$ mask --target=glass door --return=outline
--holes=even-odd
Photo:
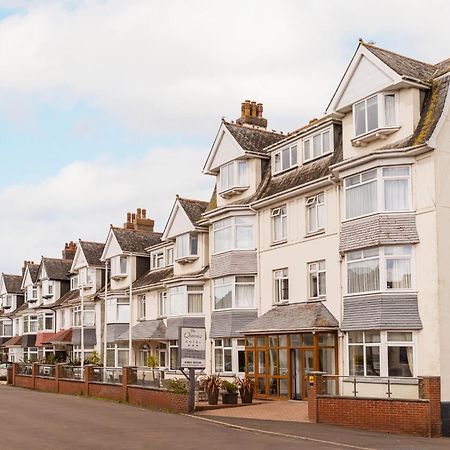
[[[302,357],[303,366],[302,377],[303,381],[302,392],[302,399],[306,399],[308,395],[309,377],[310,372],[314,371],[314,353],[312,349],[310,350],[302,350],[303,358]]]
[[[302,400],[302,374],[301,353],[301,349],[291,349],[290,356],[291,354],[291,398],[295,400]]]

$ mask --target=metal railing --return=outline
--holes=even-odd
[[[55,378],[55,367],[54,365],[40,364],[37,367],[36,376],[40,377],[49,378]]]
[[[15,367],[16,367],[16,375],[27,376],[32,376],[32,364],[18,363],[17,363]]]
[[[334,375],[322,375],[322,383],[318,388],[319,395],[363,397],[386,398],[404,398],[415,399],[419,398],[418,385],[418,379],[411,377],[370,377],[356,376]]]
[[[145,367],[138,367],[130,370],[128,381],[128,385],[134,385],[146,387],[161,387],[162,383],[164,379],[164,372],[157,369],[153,369]]]
[[[96,382],[112,384],[122,384],[122,368],[112,368],[94,367],[92,370],[92,381]]]
[[[72,380],[80,381],[84,380],[84,368],[80,366],[61,365],[59,369],[59,379]]]

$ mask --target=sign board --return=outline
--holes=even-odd
[[[187,327],[181,326],[179,329],[179,368],[196,368],[201,369],[206,367],[206,329],[203,327]]]

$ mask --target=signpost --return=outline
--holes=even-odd
[[[189,381],[189,412],[193,412],[195,407],[195,389],[196,379],[195,370],[203,370],[206,366],[206,329],[203,327],[189,327],[179,326],[179,358],[178,365],[180,369]],[[183,369],[189,369],[189,373],[187,376]]]

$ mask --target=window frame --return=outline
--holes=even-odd
[[[251,309],[256,309],[256,277],[253,275],[230,275],[225,277],[213,278],[212,299],[213,303],[212,308],[213,311],[219,311],[236,309],[240,310]],[[252,300],[253,306],[237,306],[237,300],[236,302],[237,294],[237,286],[241,285],[253,285],[253,298]],[[223,286],[231,286],[231,306],[223,308],[216,308],[216,297],[215,293],[216,287],[221,287]],[[253,282],[247,281],[238,281],[238,278],[253,278]],[[220,284],[215,284],[220,281],[224,281]]]
[[[271,231],[272,239],[273,244],[279,243],[287,241],[288,229],[288,218],[287,203],[278,207],[271,209],[271,223],[272,233]],[[280,239],[276,239],[277,221],[280,220],[281,234]]]
[[[326,210],[325,192],[323,191],[313,196],[307,197],[305,200],[306,215],[307,229],[307,235],[312,234],[319,233],[325,231],[327,219]],[[321,206],[323,209],[324,218],[323,220],[324,222],[322,227],[318,226],[315,230],[310,229],[310,216],[313,210],[316,217],[316,222],[319,226],[319,209]],[[324,201],[319,202],[319,197],[322,196]]]
[[[307,282],[308,290],[308,301],[326,300],[327,291],[326,287],[327,283],[326,268],[326,259],[322,259],[314,261],[307,263],[308,283]],[[317,292],[319,294],[315,297],[311,295],[312,283],[312,278],[313,274],[316,274]],[[323,293],[320,292],[320,288],[319,277],[321,273],[325,274],[325,292]],[[317,265],[317,270],[312,270],[313,265]],[[324,267],[322,269],[321,267],[322,262]]]
[[[249,165],[247,159],[238,159],[236,160],[230,161],[220,166],[220,185],[219,194],[227,192],[236,188],[249,188]],[[245,165],[245,173],[244,180],[240,180],[240,165]],[[224,188],[224,182],[223,184],[225,168],[228,171],[227,176],[228,185]],[[233,179],[230,185],[229,175],[230,171],[229,170],[230,166],[232,168],[231,171]]]
[[[318,159],[322,157],[334,153],[334,126],[329,126],[307,136],[302,139],[302,151],[303,163],[305,163]],[[321,147],[319,156],[314,156],[314,138],[320,135],[320,141]],[[329,150],[324,152],[324,134],[329,133]],[[308,142],[310,156],[306,158],[306,151],[305,147]]]
[[[204,302],[205,298],[204,293],[204,285],[179,285],[168,288],[167,292],[166,307],[166,317],[193,316],[203,316],[205,313]],[[202,294],[202,299],[201,304],[202,308],[202,312],[189,312],[189,295],[196,294],[194,295]],[[172,306],[172,301],[173,296],[179,296],[184,305],[183,311],[174,314]],[[193,287],[198,289],[196,290],[189,290],[188,287]]]
[[[298,141],[294,143],[273,152],[271,156],[272,170],[272,174],[275,175],[285,172],[293,168],[298,167],[299,163],[299,154],[298,150],[299,146],[299,142]],[[288,151],[289,160],[287,168],[283,168],[283,152]],[[276,171],[276,158],[279,157],[280,163],[280,169]],[[293,157],[294,153],[296,155],[294,159]],[[293,159],[296,161],[293,164]]]
[[[162,249],[158,250],[152,251],[150,255],[151,267],[152,270],[157,269],[164,268],[166,264],[166,258],[165,260],[166,252],[163,250],[165,249]]]
[[[166,291],[159,291],[157,295],[158,295],[158,317],[163,318],[163,317],[167,317],[168,297],[168,292]]]
[[[147,307],[146,294],[139,294],[138,297],[138,317],[139,321],[145,321],[146,319]]]
[[[83,314],[84,312],[84,319],[82,324],[81,319],[81,305],[72,306],[71,310],[72,328],[85,327],[83,328],[92,327],[96,327],[96,312],[94,304],[85,304]],[[90,321],[85,318],[91,316],[92,320]]]
[[[289,302],[289,270],[286,266],[285,268],[277,269],[273,270],[273,304],[275,305],[287,303]],[[287,283],[287,293],[288,293],[287,298],[283,298],[284,291],[286,290],[283,286],[284,279]],[[279,299],[277,302],[277,297]]]
[[[181,261],[179,260],[198,258],[199,256],[199,245],[200,241],[198,233],[189,232],[185,233],[176,236],[175,249],[175,261]],[[188,239],[187,245],[190,251],[186,254],[184,254],[184,243],[181,241],[185,239]],[[193,244],[196,240],[196,253],[193,253]],[[183,250],[183,255],[179,255],[179,249]]]
[[[227,217],[217,221],[212,224],[213,255],[224,253],[230,251],[242,251],[255,250],[255,216],[245,215],[240,215],[238,216]],[[237,229],[240,227],[251,228],[252,240],[250,247],[238,247],[237,242]],[[216,251],[216,233],[226,229],[230,227],[230,246],[227,246],[224,250]],[[249,219],[250,224],[241,224],[237,223],[236,219]],[[225,222],[229,221],[229,225],[224,225],[219,228],[219,224],[227,223]]]

